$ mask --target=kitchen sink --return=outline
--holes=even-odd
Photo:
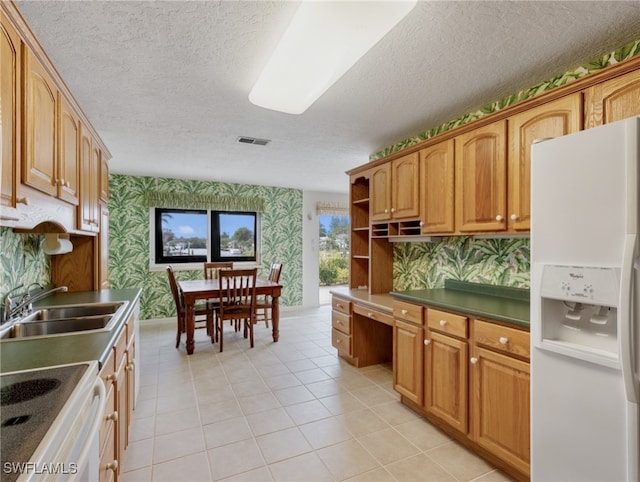
[[[96,315],[94,316],[88,316],[42,321],[22,321],[14,323],[0,333],[0,339],[6,339],[53,335],[99,329],[106,329],[114,315]]]
[[[106,303],[95,303],[79,305],[64,305],[38,308],[27,316],[10,323],[5,327],[0,327],[0,339],[5,340],[32,337],[41,337],[72,333],[77,333],[95,330],[107,330],[111,328],[112,321],[116,319],[116,314],[120,308],[124,306],[127,302],[110,302]]]
[[[111,303],[100,303],[81,305],[74,305],[56,306],[41,308],[37,309],[22,320],[23,322],[30,321],[41,321],[67,319],[93,316],[100,315],[113,315],[125,302],[113,302]]]

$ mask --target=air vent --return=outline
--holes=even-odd
[[[257,145],[264,146],[271,142],[271,140],[267,139],[262,139],[250,137],[242,136],[237,138],[237,142],[240,143]]]

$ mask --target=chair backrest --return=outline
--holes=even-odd
[[[182,295],[177,284],[175,276],[174,271],[171,265],[168,265],[166,269],[168,275],[169,283],[173,297],[177,312],[178,317],[184,306],[182,298]]]
[[[279,281],[282,268],[282,264],[280,263],[272,263],[271,266],[270,271],[268,276],[268,280],[271,281],[278,283]]]
[[[218,273],[220,269],[233,269],[233,262],[204,262],[204,279],[218,279]]]
[[[220,270],[219,274],[220,282],[221,305],[219,314],[222,319],[234,319],[253,318],[255,314],[255,290],[257,274],[257,268],[252,269],[230,269]]]

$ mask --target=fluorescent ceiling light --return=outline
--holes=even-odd
[[[249,100],[257,106],[292,114],[301,114],[401,20],[414,8],[418,0],[374,1],[332,1],[313,0],[302,2],[273,54],[249,95]]]

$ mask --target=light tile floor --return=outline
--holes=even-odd
[[[124,481],[202,481],[225,480],[254,481],[463,481],[502,482],[511,480],[399,403],[399,395],[393,390],[391,365],[379,365],[358,369],[340,360],[331,344],[330,305],[314,309],[300,309],[281,312],[280,341],[273,344],[270,329],[256,324],[254,349],[250,349],[248,341],[228,326],[225,331],[225,352],[219,353],[217,344],[212,345],[203,330],[196,330],[195,354],[187,357],[182,336],[181,348],[175,349],[175,320],[141,321],[139,356],[141,367],[139,398],[132,422],[131,440],[124,463]]]

